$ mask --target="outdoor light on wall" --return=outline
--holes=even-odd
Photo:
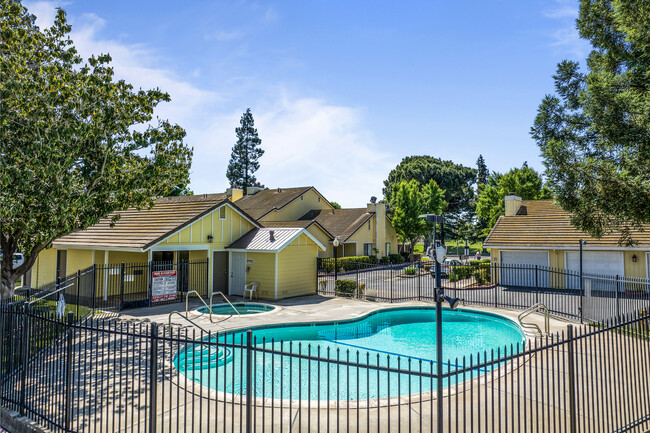
[[[637,262],[637,256],[635,255],[632,256],[632,261],[635,262]]]
[[[207,235],[208,244],[209,243],[213,243],[213,240],[214,238],[212,234],[211,234]]]

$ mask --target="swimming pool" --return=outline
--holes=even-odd
[[[277,308],[272,305],[247,302],[239,302],[231,304],[212,304],[211,308],[212,310],[212,314],[219,315],[246,315],[263,313],[272,311]],[[197,312],[205,314],[205,313],[209,313],[208,307],[203,306],[197,309]],[[237,311],[233,311],[233,305]]]
[[[257,397],[295,400],[355,400],[394,397],[436,390],[436,380],[426,373],[436,372],[435,307],[404,307],[379,310],[356,320],[266,326],[252,328],[252,394]],[[471,356],[474,364],[490,358],[492,350],[501,349],[501,356],[523,349],[525,338],[521,328],[512,321],[497,315],[467,310],[443,309],[443,372],[462,367],[463,357],[468,365]],[[211,389],[230,394],[245,395],[246,385],[246,331],[236,331],[214,338],[204,344],[190,345],[178,351],[174,359],[174,365],[182,375]],[[466,380],[488,372],[489,367],[466,373]],[[450,385],[445,379],[444,386]]]

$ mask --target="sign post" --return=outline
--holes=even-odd
[[[166,301],[175,300],[177,296],[177,270],[166,270],[162,271],[152,271],[152,303]]]

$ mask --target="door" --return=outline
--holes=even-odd
[[[65,279],[66,275],[67,261],[67,250],[57,250],[57,254],[56,277],[63,279]]]
[[[246,253],[238,252],[230,252],[230,277],[229,294],[231,295],[244,296],[244,287],[246,283]]]
[[[583,251],[583,275],[590,281],[585,283],[585,289],[598,290],[615,290],[615,284],[610,280],[617,275],[624,277],[624,263],[623,252],[615,252]],[[576,251],[566,252],[566,269],[577,274],[580,269],[580,253]],[[573,288],[579,288],[579,278],[567,279],[567,285]],[[588,278],[589,276],[601,278]]]
[[[545,288],[549,288],[549,273],[547,268],[549,267],[549,255],[547,251],[536,251],[522,250],[520,251],[503,251],[500,253],[501,257],[500,284],[507,286],[536,287]]]
[[[229,293],[228,292],[228,252],[213,252],[213,292],[221,292],[225,294]]]

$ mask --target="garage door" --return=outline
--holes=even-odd
[[[536,281],[538,286],[544,288],[549,286],[549,277],[547,269],[549,265],[549,255],[547,251],[503,251],[500,253],[502,266],[501,271],[501,285],[511,286],[535,287]],[[537,273],[534,266],[538,266]]]
[[[583,254],[583,275],[588,276],[603,276],[610,277],[618,275],[624,277],[624,260],[622,252],[603,252],[585,251]],[[566,269],[573,272],[578,273],[580,268],[579,256],[579,252],[567,252],[565,256],[566,262]],[[609,290],[613,290],[613,285],[605,280],[592,278],[591,285],[595,284],[599,286],[592,289]],[[567,285],[579,287],[579,279],[574,278],[571,283]]]

